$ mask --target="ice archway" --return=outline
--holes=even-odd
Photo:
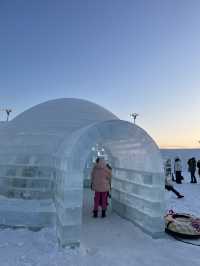
[[[0,192],[2,196],[0,204],[0,218],[1,224],[14,225],[22,225],[30,227],[56,225],[59,242],[62,246],[78,244],[80,240],[83,179],[83,173],[85,164],[92,147],[97,143],[102,143],[111,156],[113,169],[112,196],[112,207],[120,215],[130,220],[153,236],[157,236],[164,231],[163,215],[164,211],[164,179],[162,171],[162,161],[158,147],[149,135],[142,129],[128,122],[120,120],[110,112],[99,106],[90,102],[78,99],[58,99],[40,104],[24,112],[0,129]]]

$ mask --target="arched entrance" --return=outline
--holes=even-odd
[[[131,221],[135,224],[154,237],[158,237],[164,230],[164,224],[163,220],[164,210],[164,177],[162,171],[162,161],[160,155],[159,149],[149,135],[142,129],[128,122],[117,120],[112,120],[94,124],[81,130],[74,135],[72,139],[67,141],[59,152],[62,158],[62,164],[65,168],[65,173],[61,182],[61,186],[57,188],[56,200],[57,212],[57,226],[58,238],[62,246],[74,244],[79,244],[81,228],[81,218],[82,206],[83,184],[85,165],[91,152],[92,147],[98,143],[102,143],[106,149],[111,154],[112,158],[113,175],[112,182],[112,208],[121,216]]]

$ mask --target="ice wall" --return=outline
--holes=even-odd
[[[146,132],[139,128],[134,126],[126,139],[117,141],[110,141],[109,145],[112,152],[119,159],[118,163],[113,170],[112,195],[112,205],[114,210],[122,216],[130,220],[139,226],[146,232],[150,234],[154,237],[158,237],[163,233],[164,229],[163,217],[164,215],[164,181],[162,165],[162,160],[158,148]]]
[[[0,149],[0,223],[2,224],[14,226],[41,227],[51,225],[55,223],[55,208],[52,200],[54,187],[53,165],[52,163],[54,159],[47,154],[42,154],[31,152],[17,152],[11,149],[4,150]]]

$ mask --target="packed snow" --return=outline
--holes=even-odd
[[[16,229],[16,230],[0,227],[0,266],[73,266],[77,265],[92,266],[122,266],[126,265],[143,266],[180,266],[200,266],[200,247],[186,244],[178,241],[166,234],[162,239],[153,239],[144,233],[137,227],[127,220],[123,219],[109,209],[107,218],[104,219],[100,218],[96,219],[92,218],[92,205],[93,195],[91,191],[87,189],[84,192],[83,223],[81,244],[80,248],[67,248],[63,249],[59,248],[56,237],[56,232],[50,228],[45,228],[38,232],[34,232],[23,229]],[[200,178],[198,178],[198,184],[189,184],[189,173],[185,172],[183,174],[185,178],[183,184],[175,184],[175,188],[182,193],[186,197],[179,199],[171,192],[165,191],[166,205],[166,211],[170,209],[179,212],[185,212],[194,214],[200,217]]]

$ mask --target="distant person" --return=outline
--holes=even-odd
[[[177,198],[182,198],[185,196],[181,195],[176,189],[175,190],[172,184],[171,175],[167,175],[169,176],[165,176],[165,189],[169,191],[171,191],[176,194]]]
[[[191,175],[191,179],[190,183],[197,183],[197,181],[195,175],[196,169],[196,165],[197,165],[195,157],[193,157],[189,159],[187,163],[188,163],[188,171],[189,171]]]
[[[172,169],[172,163],[170,158],[169,158],[165,161],[164,168],[165,176],[171,175],[170,176],[172,177],[172,181],[175,181],[174,174],[173,176]]]
[[[182,166],[181,161],[179,157],[176,157],[175,159],[174,166],[174,170],[176,181],[177,184],[181,184],[182,182],[182,178],[183,180],[182,175]]]
[[[91,175],[91,189],[95,191],[94,200],[93,216],[94,218],[98,217],[98,210],[101,205],[102,211],[102,218],[106,217],[106,214],[108,199],[107,199],[110,188],[111,180],[111,171],[106,165],[106,164],[105,160],[98,158],[97,157],[96,162],[96,163],[92,170]]]
[[[198,160],[197,163],[198,173],[200,179],[200,160]]]
[[[172,173],[172,168],[171,159],[167,159],[164,166],[165,176],[166,176],[170,175],[171,177]]]

